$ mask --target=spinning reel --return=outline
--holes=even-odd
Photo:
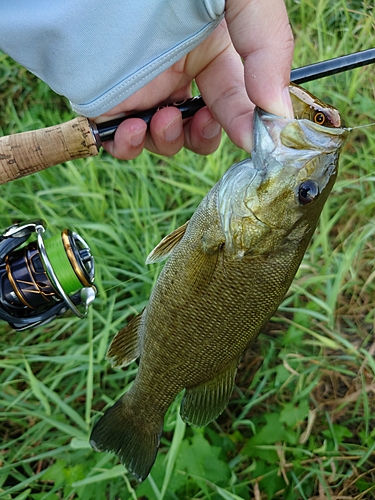
[[[76,233],[66,229],[60,234],[47,239],[43,239],[46,227],[45,221],[37,220],[22,224],[15,224],[8,228],[0,237],[0,318],[10,324],[16,330],[31,328],[44,324],[63,314],[69,309],[77,316],[81,318],[85,317],[89,307],[95,298],[97,290],[93,284],[94,278],[94,261],[87,243]],[[20,248],[33,233],[37,234],[37,239]]]

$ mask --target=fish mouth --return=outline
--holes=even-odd
[[[289,85],[289,90],[294,110],[294,118],[307,118],[321,125],[332,128],[338,128],[343,125],[339,111],[332,106],[320,100],[305,89],[291,82]]]
[[[254,165],[259,171],[271,168],[276,162],[284,168],[289,166],[299,170],[308,162],[320,155],[336,153],[341,147],[347,137],[349,129],[342,127],[329,128],[315,123],[307,119],[289,118],[277,116],[256,108],[254,112],[254,148],[252,154]]]
[[[263,165],[267,165],[267,158],[271,157],[275,160],[284,164],[289,164],[293,163],[295,168],[301,168],[305,163],[322,154],[336,153],[341,147],[348,134],[348,129],[342,126],[341,116],[337,109],[321,101],[305,89],[291,83],[289,86],[289,90],[294,112],[294,119],[271,114],[257,107],[254,112],[254,149],[252,155],[259,170]],[[261,161],[255,161],[258,156]]]

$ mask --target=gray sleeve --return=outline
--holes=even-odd
[[[225,7],[225,0],[66,0],[62,1],[40,0],[0,0],[0,48],[48,84],[54,91],[67,97],[76,112],[91,117],[104,113],[134,93],[194,48],[210,34],[222,20]]]

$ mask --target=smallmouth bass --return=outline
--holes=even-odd
[[[232,393],[236,371],[242,354],[273,314],[284,297],[296,273],[318,221],[320,213],[336,179],[339,152],[347,134],[336,109],[323,103],[302,88],[291,85],[290,92],[295,113],[295,119],[274,116],[257,108],[254,113],[254,148],[251,158],[232,166],[202,201],[190,220],[162,240],[147,258],[147,264],[168,259],[153,290],[147,307],[114,337],[107,356],[114,366],[125,366],[140,357],[138,373],[132,386],[99,420],[92,431],[90,442],[95,450],[115,452],[125,466],[140,482],[147,477],[156,457],[166,411],[178,394],[185,389],[180,411],[183,420],[197,426],[205,426],[223,411]]]

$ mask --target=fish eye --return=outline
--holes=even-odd
[[[326,117],[324,113],[322,112],[316,112],[313,118],[313,119],[316,124],[323,125],[325,123],[326,119]]]
[[[298,198],[301,205],[306,205],[312,202],[319,194],[319,186],[316,181],[309,180],[305,180],[307,181],[302,182],[299,188]]]

